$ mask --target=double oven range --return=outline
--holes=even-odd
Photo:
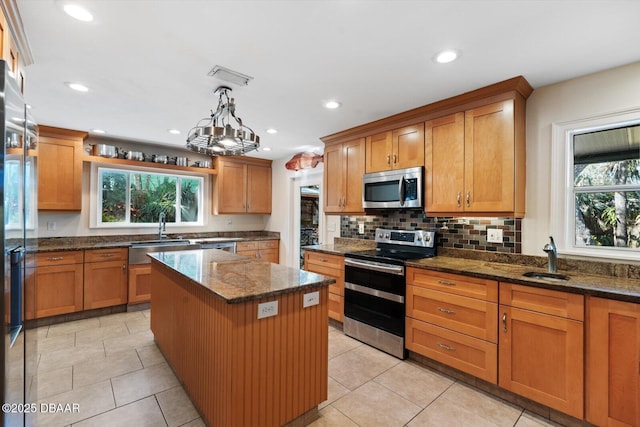
[[[401,359],[406,357],[404,341],[405,333],[405,297],[406,293],[405,272],[405,261],[435,256],[435,231],[410,231],[379,229],[375,233],[376,249],[345,253],[344,333]]]

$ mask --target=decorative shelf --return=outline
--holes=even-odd
[[[22,155],[23,153],[23,149],[21,148],[8,148],[7,146],[6,150],[6,154],[9,155]],[[37,157],[38,153],[37,149],[29,149],[27,152],[27,156],[33,157]]]
[[[214,175],[217,175],[217,170],[211,168],[189,167],[180,166],[167,164],[132,160],[114,158],[110,158],[98,156],[84,156],[83,161],[85,162],[89,162],[135,166],[148,167],[160,169],[177,170]]]

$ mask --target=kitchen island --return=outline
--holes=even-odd
[[[305,425],[317,415],[317,405],[327,399],[328,337],[327,286],[335,280],[317,274],[231,254],[215,249],[155,253],[148,255],[152,258],[151,327],[156,342],[208,425],[215,426],[280,426],[293,422],[297,425]]]

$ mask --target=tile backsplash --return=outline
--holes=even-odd
[[[437,246],[442,247],[517,254],[521,253],[522,236],[521,231],[521,219],[506,217],[469,218],[435,217],[426,217],[422,211],[416,210],[384,210],[361,216],[341,216],[340,237],[367,239],[373,240],[375,228],[383,228],[403,230],[435,230],[437,234]],[[487,232],[489,228],[503,229],[503,243],[487,243]],[[364,234],[359,234],[359,223],[364,223]]]

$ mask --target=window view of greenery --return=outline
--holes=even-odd
[[[640,124],[593,132],[575,134],[573,138],[574,168],[575,224],[576,245],[631,248],[640,248]]]
[[[202,178],[153,173],[128,171],[100,168],[99,173],[101,188],[102,223],[126,223],[130,224],[151,223],[157,223],[160,213],[165,212],[167,222],[178,223],[198,223],[201,201],[201,193],[203,182]]]
[[[23,178],[22,173],[23,169],[21,160],[5,160],[5,191],[4,195],[5,199],[5,227],[8,229],[21,229],[23,219],[22,182]],[[34,184],[34,178],[32,175],[32,161],[28,160],[24,163],[25,183],[25,193],[27,196],[25,201],[26,229],[33,229],[35,221],[35,213],[32,207],[35,202],[35,194],[33,190]]]

